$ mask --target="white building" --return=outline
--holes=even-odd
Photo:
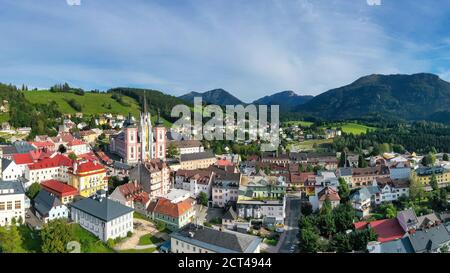
[[[214,172],[209,170],[177,170],[175,177],[175,183],[174,187],[177,189],[182,189],[190,192],[191,196],[195,198],[202,192],[206,194],[209,200],[211,193],[211,186],[214,174]]]
[[[25,169],[25,178],[29,184],[36,183],[34,182],[40,183],[43,181],[55,179],[64,182],[69,182],[68,168],[72,166],[72,160],[67,157],[60,154],[58,154],[53,157],[44,159],[40,161],[26,166]]]
[[[3,181],[11,181],[18,180],[19,178],[23,177],[24,173],[25,165],[23,166],[18,166],[14,161],[3,158],[1,160],[1,166],[2,170],[1,177]]]
[[[0,226],[11,225],[12,219],[16,219],[17,223],[21,219],[23,222],[25,219],[25,192],[23,188],[22,183],[18,181],[0,181]]]
[[[82,227],[96,236],[105,242],[109,239],[114,239],[120,237],[126,237],[129,232],[133,232],[133,209],[122,204],[116,201],[111,200],[107,198],[105,193],[102,193],[90,198],[86,198],[72,204],[71,209],[71,219]]]
[[[214,178],[212,185],[212,190],[211,188],[212,196],[212,205],[216,207],[224,207],[229,204],[237,202],[239,195],[239,188],[242,177],[240,173],[226,173]]]

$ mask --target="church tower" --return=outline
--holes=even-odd
[[[166,128],[165,128],[160,116],[160,112],[158,109],[158,117],[155,125],[154,132],[154,140],[155,138],[154,149],[155,147],[153,158],[157,158],[163,160],[167,159],[166,158]]]
[[[140,162],[144,162],[152,159],[153,134],[151,120],[151,116],[147,109],[147,102],[146,97],[144,91],[144,102],[143,109],[140,115],[140,125],[139,129],[140,141],[141,146],[140,149],[141,153],[140,154]]]

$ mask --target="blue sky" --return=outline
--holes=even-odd
[[[97,88],[103,90],[119,86],[143,87],[157,89],[173,95],[179,95],[191,91],[201,92],[216,88],[224,88],[245,101],[249,101],[278,91],[293,90],[300,94],[316,95],[329,89],[347,84],[364,75],[376,73],[404,73],[429,72],[437,74],[450,82],[450,22],[450,1],[435,0],[421,1],[399,0],[381,0],[381,5],[369,6],[366,0],[104,0],[82,0],[79,6],[68,5],[65,0],[0,0],[0,82],[24,84],[40,88],[63,82],[87,89]]]

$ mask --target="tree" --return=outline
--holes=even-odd
[[[41,232],[42,246],[42,252],[47,253],[67,253],[67,244],[71,241],[73,237],[73,233],[71,225],[67,221],[63,219],[56,219],[58,220],[53,220],[43,225]]]
[[[301,205],[301,212],[304,216],[308,216],[312,214],[313,212],[312,204],[308,201],[304,202],[302,202]]]
[[[312,227],[308,227],[308,228],[301,229],[300,234],[299,242],[299,246],[300,252],[307,253],[317,253],[320,248],[320,237],[316,230]]]
[[[337,234],[334,236],[331,242],[331,246],[333,247],[336,252],[341,253],[347,253],[352,251],[352,245],[350,240],[350,236],[347,234],[342,232]]]
[[[66,153],[67,151],[66,147],[62,144],[61,144],[58,149],[58,152],[62,154]]]
[[[412,176],[410,179],[410,195],[411,199],[416,200],[421,200],[421,197],[422,199],[424,193],[423,184],[416,176]]]
[[[0,229],[0,248],[1,252],[6,253],[24,253],[25,251],[22,247],[22,238],[20,234],[16,225],[15,220],[13,220],[11,224],[8,227]]]
[[[338,192],[341,199],[341,203],[345,203],[349,200],[350,190],[350,189],[347,182],[346,182],[344,178],[340,177],[339,180]]]
[[[329,199],[327,198],[323,203],[321,208],[320,210],[319,223],[319,227],[323,235],[330,237],[331,236],[336,232],[336,227],[333,215],[333,211],[331,203]]]
[[[430,179],[430,186],[432,187],[433,191],[437,191],[439,190],[439,186],[436,175],[434,174],[433,173]]]
[[[334,209],[333,213],[333,217],[335,222],[336,230],[338,232],[346,232],[347,230],[351,230],[353,227],[353,222],[356,216],[355,211],[350,203],[345,203],[345,204],[341,204]]]
[[[203,192],[200,192],[198,196],[199,202],[201,204],[204,206],[207,206],[208,204],[208,197],[206,193],[202,191]]]
[[[169,143],[168,150],[168,154],[169,158],[175,158],[179,156],[179,151],[176,146],[172,143],[170,145]]]
[[[367,162],[362,155],[359,155],[358,160],[358,167],[360,168],[364,168],[368,166]]]
[[[341,152],[340,160],[339,163],[339,167],[345,167],[346,165],[346,154],[344,150],[343,152]]]
[[[74,161],[77,160],[78,157],[77,156],[75,153],[71,153],[68,155],[69,159],[70,159]]]
[[[28,188],[26,194],[30,199],[34,199],[37,195],[39,192],[41,188],[39,183],[35,182]]]
[[[448,154],[444,154],[443,157],[443,161],[449,161],[449,157]]]

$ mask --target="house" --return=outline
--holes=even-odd
[[[200,153],[204,152],[204,148],[202,144],[199,140],[173,140],[168,143],[168,147],[173,146],[178,150],[179,155],[186,154]]]
[[[242,176],[240,173],[223,173],[215,176],[212,185],[211,194],[212,192],[212,205],[215,207],[225,207],[236,203],[238,199],[239,193],[239,187],[241,182]]]
[[[108,190],[108,182],[106,176],[106,170],[101,164],[96,161],[89,161],[83,160],[81,161],[75,161],[68,170],[68,184],[78,190],[80,195],[84,197],[89,197],[93,195],[100,190]]]
[[[172,231],[177,230],[194,221],[195,215],[196,215],[195,208],[195,200],[191,198],[179,199],[171,200],[163,197],[159,197],[152,201],[149,205],[147,209],[147,215],[153,220],[165,223],[167,229],[172,230]]]
[[[83,131],[79,131],[79,132],[75,134],[75,136],[83,140],[83,141],[88,143],[91,144],[95,143],[97,138],[101,133],[100,134],[96,132],[93,130],[85,130]]]
[[[400,239],[405,235],[405,232],[400,225],[398,220],[396,218],[392,219],[386,219],[369,222],[361,221],[363,222],[358,222],[354,223],[355,230],[362,230],[368,228],[373,230],[378,236],[377,241],[383,243],[392,241]]]
[[[204,192],[207,196],[209,200],[211,196],[211,191],[212,183],[214,175],[214,172],[209,170],[177,170],[175,177],[175,182],[174,187],[178,189],[182,189],[190,191],[192,197],[196,198],[201,192]]]
[[[340,167],[336,172],[337,177],[339,178],[343,178],[351,188],[352,184],[352,168],[348,167]]]
[[[281,164],[288,164],[290,163],[290,159],[288,154],[279,154],[275,152],[267,152],[262,155],[261,160],[262,163]]]
[[[377,178],[389,178],[390,176],[390,172],[388,167],[384,165],[378,165],[374,167],[360,168],[352,168],[352,177],[351,182],[352,180],[351,187],[354,188],[358,188],[371,185],[373,180]]]
[[[418,217],[417,216],[413,209],[407,209],[397,213],[397,218],[401,226],[405,232],[413,233],[419,230],[424,230],[440,225],[442,222],[440,218],[434,213],[431,213],[426,215],[422,215]]]
[[[352,207],[356,210],[356,214],[360,217],[364,217],[368,215],[370,211],[372,201],[371,200],[372,195],[368,188],[362,188],[357,191],[351,195],[350,196],[350,201],[352,205]]]
[[[182,154],[180,155],[180,159],[181,169],[189,170],[200,169],[204,169],[209,167],[210,166],[215,164],[217,160],[213,152],[209,151],[204,151],[204,152],[189,154]]]
[[[373,242],[369,242],[367,246],[367,249],[369,253],[390,253],[394,254],[407,253],[414,253],[414,249],[408,236],[407,236],[400,239],[390,241],[382,243],[381,243],[377,241]]]
[[[333,171],[337,169],[338,168],[338,164],[339,162],[335,155],[331,154],[319,154],[309,153],[305,156],[307,157],[307,162],[305,163],[315,166],[323,168],[326,170]]]
[[[75,196],[78,195],[78,190],[75,188],[67,184],[57,180],[52,179],[52,180],[43,181],[40,185],[42,189],[56,196],[61,202],[61,203],[65,205],[71,203],[74,199]]]
[[[73,203],[71,206],[71,219],[85,229],[93,234],[101,240],[105,242],[109,239],[114,239],[120,237],[126,237],[129,232],[133,232],[133,209],[116,201],[106,198],[106,191],[99,191],[96,195]]]
[[[33,206],[36,212],[36,216],[40,219],[45,223],[52,220],[59,219],[67,219],[69,216],[69,210],[60,200],[57,196],[45,190],[41,190],[33,200]]]
[[[259,253],[260,251],[261,238],[255,236],[232,231],[224,231],[197,225],[190,224],[178,231],[170,234],[171,242],[171,252],[174,253]]]
[[[239,194],[237,202],[237,210],[240,218],[249,219],[260,219],[265,224],[273,224],[284,223],[285,216],[286,196],[285,198],[286,190],[286,184],[274,177],[269,177],[257,176],[255,177],[244,177],[241,185],[239,188]]]
[[[409,179],[411,175],[411,165],[408,161],[404,162],[403,161],[397,162],[398,161],[394,162],[391,162],[390,166],[389,164],[390,174],[390,178],[394,180],[401,179]]]
[[[19,167],[13,160],[10,160],[5,158],[1,158],[1,167],[2,171],[1,173],[1,177],[3,181],[11,181],[18,180],[24,176],[24,168]]]
[[[141,184],[145,192],[149,194],[150,198],[167,194],[170,188],[171,184],[170,175],[170,171],[166,163],[160,160],[156,159],[150,161],[142,162],[138,163],[134,168],[129,171],[129,176],[131,181],[136,181]]]
[[[15,219],[17,223],[25,220],[25,191],[23,187],[21,182],[17,181],[0,181],[0,226],[5,226],[11,224],[13,219]]]
[[[393,180],[390,178],[377,178],[373,181],[372,188],[378,187],[379,191],[375,190],[373,191],[375,195],[372,199],[375,199],[375,204],[380,204],[384,202],[388,202],[397,201],[401,197],[409,197],[409,180]]]
[[[135,181],[119,186],[113,191],[109,197],[112,200],[114,200],[134,209],[139,212],[145,214],[147,208],[150,203],[150,199],[149,194],[145,192],[141,184],[140,184]]]
[[[336,189],[331,188],[333,187],[327,186],[317,193],[318,205],[318,209],[321,209],[323,204],[327,199],[330,201],[332,208],[334,208],[338,206],[340,202],[340,197]]]
[[[449,232],[443,224],[439,224],[430,228],[418,230],[409,234],[408,236],[415,253],[433,253],[440,252],[442,247],[446,246],[449,247],[450,245],[450,236]]]
[[[239,229],[245,232],[249,231],[250,226],[250,222],[244,221],[240,221],[238,215],[233,208],[231,206],[223,216],[222,219],[222,226],[228,229],[233,230],[237,230]]]

